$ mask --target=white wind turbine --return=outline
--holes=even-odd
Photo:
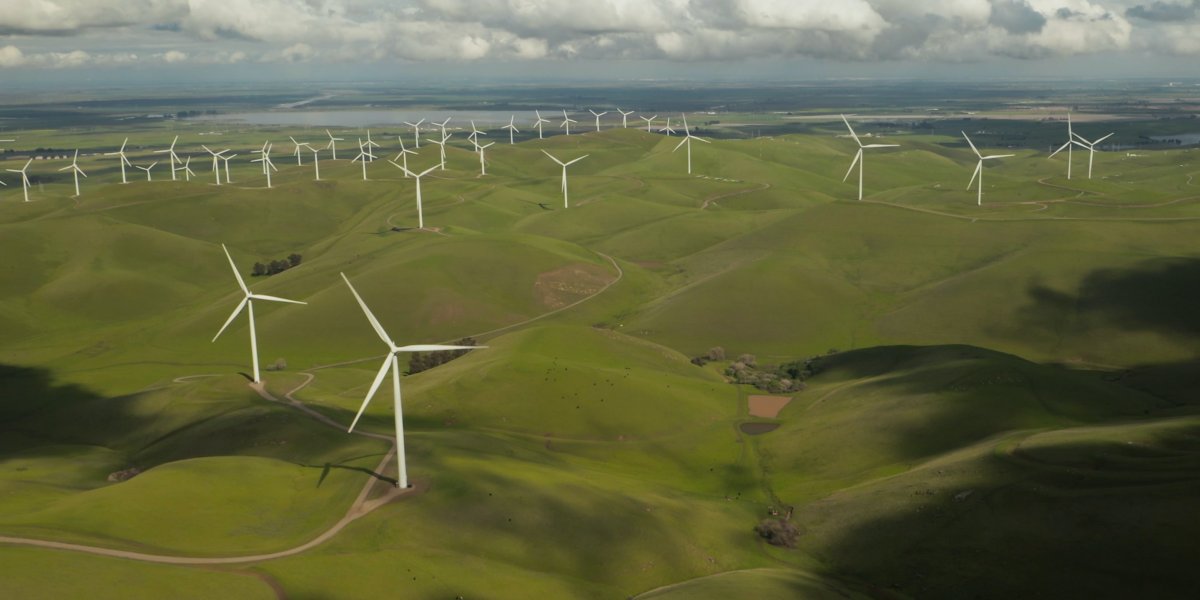
[[[69,170],[73,170],[75,193],[75,197],[80,197],[80,191],[79,176],[83,175],[86,179],[87,175],[77,164],[79,151],[78,148],[75,152],[73,160],[70,165],[59,170],[60,172]]]
[[[153,167],[157,165],[157,161],[145,167],[139,166],[135,166],[135,168],[140,169],[145,171],[147,176],[147,181],[150,182],[152,181],[152,177],[151,170]]]
[[[416,200],[418,212],[419,229],[424,229],[423,224],[423,210],[421,190],[421,179],[436,169],[438,169],[438,165],[435,165],[418,174],[414,173],[405,167],[389,160],[390,163],[404,171],[407,177],[416,178]]]
[[[423,118],[415,123],[409,122],[404,122],[404,124],[409,126],[413,128],[414,142],[414,148],[419,149],[419,129],[420,125],[424,123],[427,119]],[[403,143],[402,139],[401,141],[402,145]]]
[[[534,110],[537,118],[533,126],[537,128],[539,136],[539,139],[543,139],[542,125],[550,123],[550,121],[544,118],[540,115],[540,111]]]
[[[478,136],[481,135],[487,135],[487,134],[476,129],[475,123],[472,119],[470,122],[472,131],[468,136],[469,141],[470,141],[478,152],[481,145],[478,142]]]
[[[682,115],[684,123],[684,128],[685,138],[674,148],[673,153],[686,144],[687,148],[687,156],[688,174],[692,174],[691,151],[691,141],[694,140],[705,143],[710,143],[709,141],[692,135],[686,121],[686,115]]]
[[[439,146],[440,158],[440,164],[439,166],[441,170],[445,170],[446,158],[446,144],[452,133],[447,135],[444,135],[442,140],[427,139],[428,142],[433,143]]]
[[[447,117],[444,121],[440,123],[431,121],[431,124],[436,125],[440,128],[442,135],[442,140],[448,139],[449,135],[447,134],[446,127],[453,117]]]
[[[373,161],[375,157],[370,152],[367,144],[364,144],[360,138],[359,142],[360,152],[352,162],[362,162],[362,177],[364,181],[368,181],[367,172],[367,163]]]
[[[269,141],[264,143],[263,148],[255,153],[261,154],[260,158],[251,160],[251,162],[258,162],[262,163],[263,172],[266,176],[268,189],[272,188],[271,179],[271,171],[278,171],[270,159],[270,152],[273,146]]]
[[[669,137],[677,132],[671,127],[671,119],[668,115],[665,126],[659,130],[660,133],[664,133]]]
[[[233,312],[212,340],[214,343],[245,307],[248,313],[253,367],[253,381],[258,384],[261,380],[260,375],[255,322],[254,318],[253,301],[258,300],[297,304],[305,304],[307,303],[272,296],[250,293],[231,256],[224,244],[221,245],[228,259],[238,284],[244,296]]]
[[[652,133],[651,123],[657,118],[657,115],[648,118],[644,116],[638,117],[646,122],[647,132]]]
[[[319,164],[319,152],[320,150],[306,143],[301,143],[301,147],[302,146],[306,148],[313,153],[313,160],[315,177],[314,181],[320,181]]]
[[[982,205],[982,171],[985,160],[989,160],[1016,156],[1012,154],[983,156],[979,152],[965,132],[962,132],[964,137],[967,141],[973,151],[979,159],[978,163],[971,180],[967,187],[968,191],[978,178],[978,197],[977,204]]]
[[[396,159],[402,160],[402,167],[407,171],[407,155],[417,155],[418,153],[414,151],[406,149],[402,140],[400,140],[401,147],[401,151],[397,154]],[[405,176],[407,179],[408,175],[406,172]]]
[[[544,150],[541,151],[562,167],[562,177],[561,186],[564,198],[564,208],[569,208],[568,197],[568,190],[567,167],[585,158],[590,155],[582,156],[568,162],[564,163]]]
[[[863,176],[865,168],[864,149],[895,147],[900,146],[896,144],[872,144],[864,145],[854,131],[843,114],[842,118],[859,148],[851,165],[843,179],[844,183],[853,171],[856,164],[859,168],[859,175],[858,198],[861,202],[863,195]]]
[[[172,181],[176,181],[176,170],[177,172],[176,162],[182,162],[179,158],[174,149],[179,137],[177,134],[174,139],[171,145],[167,149],[155,151],[152,153],[167,153],[169,158]]]
[[[573,119],[569,118],[564,108],[563,113],[564,120],[560,126],[565,128],[565,133],[568,137],[570,134],[570,123],[577,123],[577,121]]]
[[[31,157],[22,168],[18,170],[6,169],[7,172],[20,173],[23,187],[24,199],[25,202],[30,202],[29,193],[30,183],[27,174],[27,170],[33,160]]]
[[[519,132],[514,123],[515,119],[515,115],[510,115],[510,123],[501,128],[509,130],[510,145],[514,144],[514,134]]]
[[[1068,163],[1067,180],[1072,179],[1073,147],[1076,145],[1083,146],[1080,142],[1076,140],[1076,136],[1073,131],[1070,113],[1067,114],[1068,132],[1068,138],[1066,143],[1048,156],[1052,158],[1064,149],[1068,150]]]
[[[212,156],[212,170],[215,176],[215,183],[217,186],[221,185],[220,172],[218,161],[223,158],[224,153],[229,151],[229,149],[223,150],[219,152],[215,152],[204,145],[201,147]]]
[[[388,347],[389,351],[365,398],[363,403],[349,429],[351,433],[390,370],[392,375],[398,473],[397,487],[408,488],[408,483],[404,438],[403,417],[400,386],[400,367],[397,355],[403,352],[428,352],[462,350],[470,350],[487,346],[421,345],[397,346],[386,332],[346,277],[342,272],[343,278],[378,336]]]
[[[370,134],[370,130],[367,128],[366,135],[366,141],[365,146],[369,151],[371,147],[378,148],[382,146],[372,141]],[[374,154],[369,154],[371,161],[375,160]]]
[[[1094,160],[1094,156],[1096,149],[1095,147],[1105,140],[1114,135],[1116,133],[1110,133],[1094,141],[1090,141],[1078,134],[1074,134],[1076,139],[1079,141],[1080,146],[1089,150],[1088,175],[1089,181],[1092,177],[1092,173]]]
[[[336,160],[336,141],[344,141],[344,138],[339,138],[332,135],[328,129],[325,129],[326,132],[329,139],[326,149],[331,150],[331,154],[332,160]]]
[[[296,141],[293,136],[289,136],[290,141],[294,144],[294,150],[292,154],[296,157],[298,166],[302,166],[302,156],[301,147],[308,145]]]
[[[608,114],[608,111],[597,113],[589,108],[589,112],[595,117],[595,127],[597,132],[601,131],[600,123],[600,119],[603,115]]]
[[[224,168],[226,179],[226,183],[232,183],[230,175],[229,160],[239,155],[235,154],[227,156],[220,156],[220,157],[224,164]],[[222,151],[222,153],[217,154],[221,154],[226,151]]]
[[[495,142],[492,142],[485,145],[478,146],[478,150],[480,158],[481,176],[486,175],[485,149],[495,144]]]
[[[112,156],[114,155],[119,156],[119,161],[122,177],[122,184],[127,184],[126,171],[125,166],[133,166],[126,156],[124,151],[129,138],[125,138],[125,140],[117,152],[107,153],[104,156]]]
[[[190,170],[190,164],[191,156],[188,156],[185,160],[183,165],[180,170],[182,170],[185,174],[185,181],[190,182],[190,177],[195,175],[194,171]]]
[[[622,128],[628,128],[627,121],[628,116],[634,113],[634,111],[623,111],[617,108],[617,112],[622,115]]]

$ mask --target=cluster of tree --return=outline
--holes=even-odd
[[[751,385],[758,389],[772,393],[792,393],[804,390],[806,386],[805,381],[820,371],[820,356],[814,356],[806,359],[775,365],[758,365],[756,357],[751,354],[742,354],[732,361],[726,368],[724,372],[732,383]],[[727,360],[724,348],[718,346],[710,349],[705,354],[692,358],[691,363],[702,366],[708,363]],[[837,349],[830,349],[826,355],[837,353]]]
[[[794,524],[787,520],[772,518],[762,520],[755,528],[755,532],[768,543],[775,546],[790,548],[794,548],[801,533],[800,529]]]
[[[444,351],[423,353],[415,352],[411,354],[408,374],[415,374],[438,366],[453,360],[467,354],[470,350],[455,350],[451,351]],[[467,346],[477,346],[476,340],[471,337],[466,337],[457,341],[452,345]]]
[[[302,260],[302,256],[293,252],[285,260],[273,260],[266,264],[259,262],[254,263],[251,274],[253,276],[269,276],[277,274],[300,264]]]

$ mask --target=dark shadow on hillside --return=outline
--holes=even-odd
[[[378,480],[384,481],[395,487],[398,483],[398,479],[383,475],[368,468],[341,464],[325,463],[322,467],[322,472],[318,480],[316,487],[320,487],[332,469],[340,469],[360,472],[371,476]],[[308,467],[315,467],[315,465],[304,465]]]
[[[1019,331],[1059,331],[1066,327],[1086,327],[1092,325],[1130,330],[1145,330],[1192,340],[1200,337],[1200,311],[1196,310],[1196,299],[1200,297],[1200,260],[1188,258],[1148,259],[1131,268],[1117,268],[1094,271],[1085,278],[1075,294],[1062,292],[1040,285],[1033,285],[1028,291],[1030,302],[1020,310]]]

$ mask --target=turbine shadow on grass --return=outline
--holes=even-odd
[[[330,463],[327,462],[323,465],[321,474],[316,486],[319,489],[332,469],[341,469],[361,472],[371,476],[378,480],[386,482],[395,487],[398,483],[398,479],[383,475],[370,469],[363,467]],[[314,465],[304,465],[310,467],[314,467]]]

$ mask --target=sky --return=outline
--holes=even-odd
[[[1200,72],[1200,0],[0,0],[0,81],[10,84],[46,80],[115,83],[125,80],[218,81],[266,81],[394,78],[538,81],[549,78],[592,80],[680,79],[804,80],[843,77],[914,78],[1195,78]]]

